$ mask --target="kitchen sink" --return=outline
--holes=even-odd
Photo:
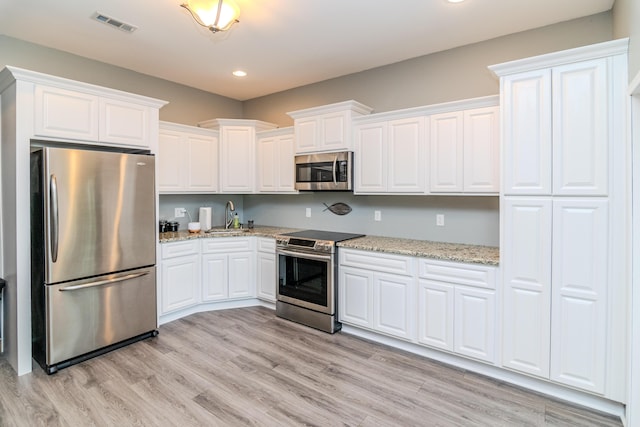
[[[214,229],[206,230],[203,232],[206,234],[238,234],[247,232],[251,231],[248,229],[241,228],[239,229],[235,229],[231,228],[227,229],[223,228],[212,228]]]

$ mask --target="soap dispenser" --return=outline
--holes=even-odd
[[[238,229],[240,228],[240,223],[238,213],[235,213],[233,219],[233,228]]]

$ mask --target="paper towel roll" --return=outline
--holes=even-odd
[[[212,208],[210,207],[200,207],[199,212],[199,220],[201,227],[202,230],[210,230],[211,228],[212,216]]]

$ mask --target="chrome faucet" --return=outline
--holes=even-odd
[[[233,221],[233,220],[232,212],[236,211],[233,202],[229,200],[226,204],[225,209],[225,229],[229,229]]]

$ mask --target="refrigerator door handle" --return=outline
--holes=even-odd
[[[50,177],[50,222],[51,220],[50,229],[51,237],[50,241],[52,262],[56,263],[58,255],[59,218],[58,205],[58,196],[57,179],[54,173]]]
[[[96,281],[78,285],[73,285],[58,289],[62,292],[67,291],[73,291],[77,290],[84,289],[106,285],[123,281],[129,280],[143,276],[149,274],[149,271],[145,271],[145,272],[130,274],[109,279]]]

